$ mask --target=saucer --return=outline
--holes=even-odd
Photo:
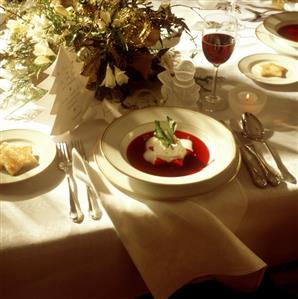
[[[268,84],[279,85],[289,84],[294,83],[298,81],[298,65],[297,61],[293,58],[287,56],[276,54],[265,53],[261,54],[257,54],[248,56],[242,59],[238,64],[239,69],[244,75],[253,80]],[[283,67],[288,70],[285,77],[264,77],[260,75],[257,69],[259,65],[260,65],[265,63],[274,63]]]

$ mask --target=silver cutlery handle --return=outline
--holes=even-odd
[[[89,215],[90,215],[92,219],[97,220],[101,218],[101,211],[99,208],[97,200],[92,190],[89,186],[86,187],[87,191],[87,195],[89,207]]]
[[[238,145],[239,149],[240,150],[242,159],[245,165],[248,170],[252,180],[255,185],[260,188],[263,188],[267,186],[267,181],[263,171],[261,167],[258,163],[255,158],[246,147],[245,148],[243,144],[241,141],[242,136],[239,132],[235,130],[229,125],[224,121],[221,121],[221,123],[234,133],[233,134],[233,135]]]
[[[258,187],[263,188],[267,186],[267,181],[261,168],[254,159],[252,155],[248,152],[247,153],[247,149],[241,146],[240,147],[241,155],[244,162],[251,176],[253,183]]]
[[[284,179],[284,180],[289,182],[293,184],[297,184],[297,180],[296,179],[288,170],[284,164],[279,156],[275,152],[269,144],[265,141],[262,143],[267,147],[270,152],[276,163],[276,164],[281,172]]]
[[[69,174],[67,174],[67,178],[69,190],[69,197],[70,207],[70,211],[69,213],[72,220],[76,223],[80,223],[83,221],[84,217],[84,216],[80,209],[79,204],[76,193],[76,188],[74,180]]]
[[[274,171],[273,170],[255,150],[252,146],[253,145],[245,145],[245,146],[250,152],[252,154],[255,156],[263,170],[266,178],[269,183],[273,186],[278,186],[281,182],[281,177]]]

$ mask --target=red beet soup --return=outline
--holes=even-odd
[[[130,164],[137,169],[143,172],[154,175],[158,176],[169,177],[177,177],[189,175],[196,173],[200,171],[207,166],[209,160],[210,154],[208,149],[204,142],[198,138],[186,132],[177,130],[175,133],[176,137],[180,139],[191,139],[193,146],[193,153],[188,154],[184,159],[183,166],[179,166],[172,163],[167,163],[160,165],[154,165],[144,159],[143,155],[146,149],[145,144],[147,140],[153,136],[154,132],[148,132],[141,135],[132,140],[127,149],[127,158]]]
[[[298,24],[289,24],[291,25],[286,25],[279,28],[277,32],[283,37],[289,40],[296,42],[298,42]]]

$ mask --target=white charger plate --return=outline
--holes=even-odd
[[[234,140],[233,136],[229,130],[219,122],[210,117],[195,111],[185,109],[176,107],[151,107],[133,111],[117,119],[108,126],[103,134],[96,147],[94,155],[99,168],[108,179],[115,185],[121,189],[130,193],[135,193],[153,199],[167,200],[180,199],[194,195],[208,192],[230,181],[237,175],[240,164],[240,156]],[[130,165],[126,157],[126,149],[132,140],[146,132],[154,131],[154,120],[165,120],[167,115],[177,122],[178,125],[177,130],[181,130],[193,134],[204,142],[208,147],[210,154],[209,164],[197,173],[180,177],[165,177],[157,176],[145,173],[137,169]]]
[[[38,165],[35,167],[19,174],[13,176],[8,174],[5,170],[0,170],[0,184],[6,184],[18,182],[26,180],[31,178],[35,176],[45,170],[52,162],[55,158],[56,154],[56,147],[54,142],[51,137],[41,132],[33,130],[27,129],[14,129],[12,130],[6,130],[0,132],[0,142],[6,142],[14,144],[20,146],[31,146],[33,154],[38,157]]]
[[[269,31],[271,33],[281,41],[292,46],[296,48],[296,52],[298,47],[298,42],[290,40],[284,37],[278,33],[278,30],[282,27],[288,25],[294,24],[298,24],[298,12],[283,12],[281,13],[273,14],[264,19],[263,24],[265,29]]]
[[[238,64],[239,70],[245,75],[249,78],[260,82],[268,84],[279,85],[290,84],[298,81],[298,62],[293,58],[286,56],[277,54],[263,53],[261,54],[256,54],[248,56],[240,60]],[[257,70],[258,66],[265,63],[274,63],[281,66],[286,68],[288,71],[285,78],[277,77],[265,77],[261,76]]]
[[[261,24],[256,27],[255,33],[258,39],[266,45],[280,53],[293,56],[294,57],[298,57],[298,49],[292,46],[288,43],[279,38],[273,34],[272,34],[267,30],[265,28],[263,24]]]

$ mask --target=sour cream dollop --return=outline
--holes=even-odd
[[[145,145],[146,149],[143,155],[144,159],[149,162],[155,165],[157,160],[162,160],[168,163],[170,163],[175,160],[183,160],[188,153],[193,152],[192,141],[188,139],[177,139],[175,144],[168,147],[164,146],[160,140],[154,136],[147,140]]]

